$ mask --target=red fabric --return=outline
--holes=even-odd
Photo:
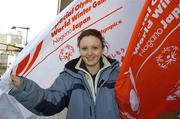
[[[171,111],[180,110],[180,47],[180,42],[179,38],[180,30],[179,26],[180,26],[179,20],[180,10],[180,4],[178,0],[174,0],[172,1],[168,0],[156,1],[146,1],[144,6],[138,19],[133,33],[124,59],[122,69],[118,77],[115,87],[115,91],[120,112],[123,115],[122,118],[125,119],[128,117],[123,114],[128,114],[134,118],[145,119],[154,119],[162,113]],[[133,88],[136,92],[138,97],[136,101],[139,101],[139,106],[138,110],[134,111],[132,110],[131,105],[129,101],[130,91]],[[131,85],[133,81],[136,85]]]

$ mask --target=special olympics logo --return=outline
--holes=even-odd
[[[74,53],[74,49],[73,46],[72,46],[68,44],[64,47],[65,48],[60,49],[59,59],[62,61],[63,60],[70,60],[73,53]]]
[[[176,46],[171,46],[164,48],[161,53],[162,54],[159,54],[156,58],[157,63],[160,68],[167,69],[169,65],[170,65],[176,62],[177,60],[177,53],[178,47]]]

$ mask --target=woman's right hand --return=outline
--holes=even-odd
[[[10,73],[10,77],[12,81],[11,86],[12,90],[14,90],[18,89],[19,85],[20,87],[21,82],[21,78],[17,76],[12,74],[13,73]]]

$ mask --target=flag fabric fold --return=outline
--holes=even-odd
[[[122,69],[118,77],[115,87],[116,96],[120,111],[123,116],[123,119],[131,118],[146,119],[153,119],[157,118],[161,114],[167,112],[173,111],[180,110],[180,73],[180,42],[179,38],[180,30],[179,26],[180,26],[179,20],[180,10],[180,3],[178,0],[174,1],[167,0],[155,1],[149,1],[151,0],[145,2],[143,9],[142,9],[130,40],[129,45],[127,49],[125,57],[123,61]],[[138,102],[136,110],[133,109],[131,105],[131,90],[134,90],[136,94],[134,100],[136,102]],[[130,73],[130,74],[126,76],[124,75]]]
[[[1,102],[0,111],[0,119],[24,119],[24,118],[20,109],[17,105],[18,102],[12,97],[5,93],[3,93],[0,97],[0,104]]]

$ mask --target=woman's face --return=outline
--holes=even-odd
[[[99,60],[103,53],[103,50],[101,40],[94,36],[86,36],[82,38],[79,45],[80,54],[82,58],[86,65],[87,66],[91,67],[95,66],[99,64]]]

